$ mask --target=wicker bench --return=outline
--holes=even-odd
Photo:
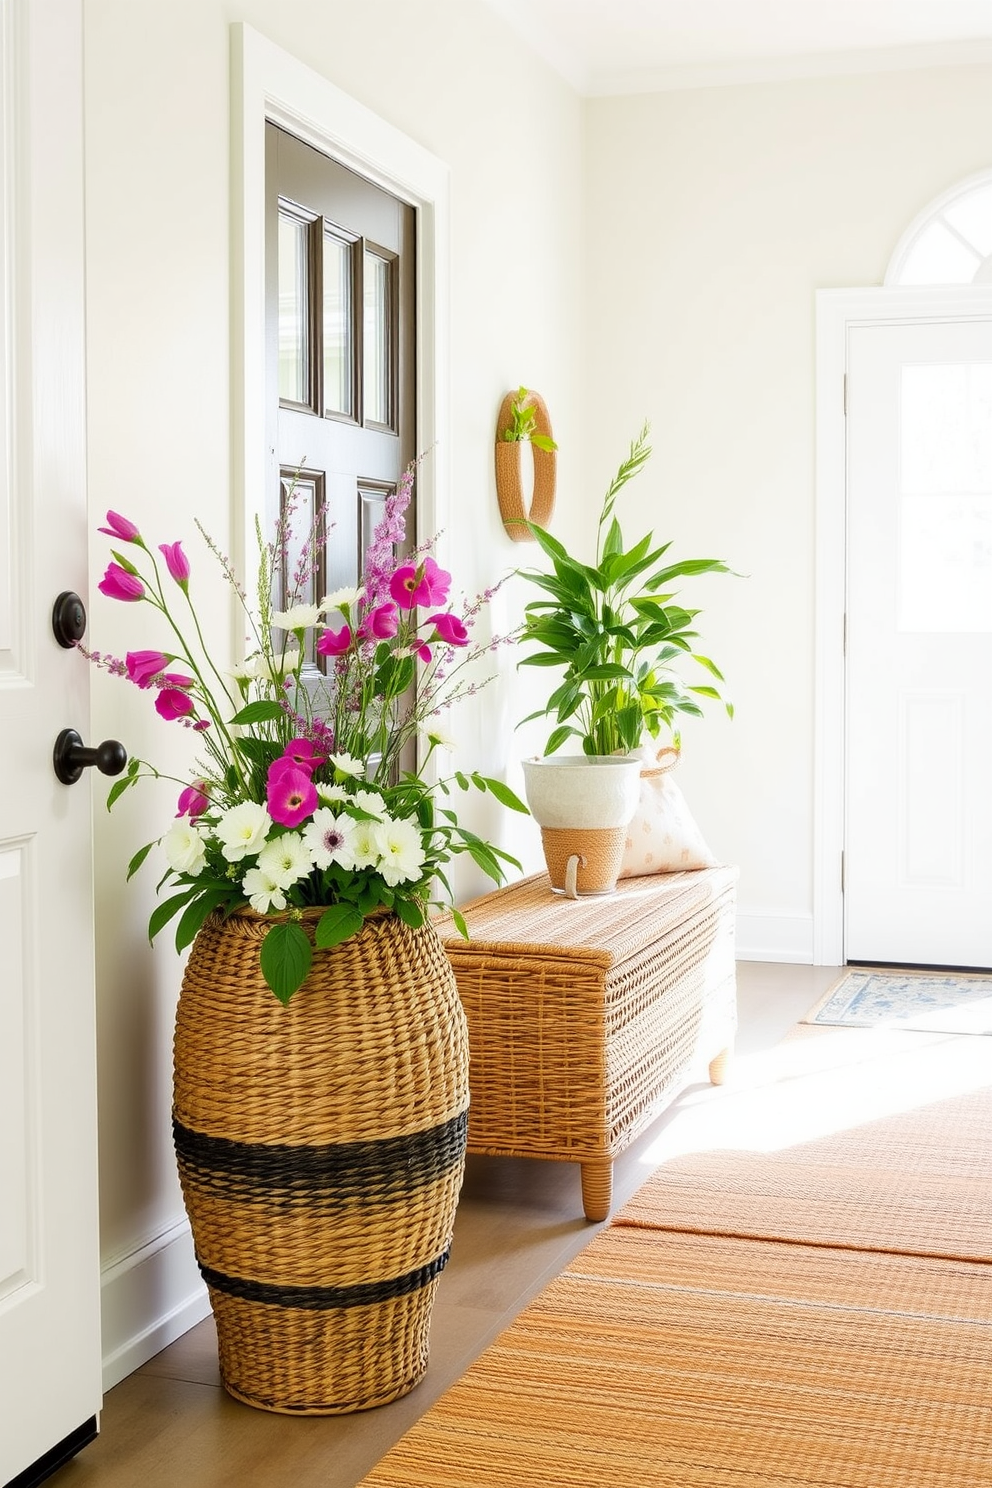
[[[735,926],[737,869],[716,868],[622,880],[613,895],[570,900],[553,893],[544,873],[485,895],[463,907],[471,938],[466,943],[446,920],[439,923],[469,1024],[470,1068],[469,1153],[534,1157],[580,1162],[584,1212],[590,1221],[605,1220],[611,1208],[614,1158],[670,1103],[705,1060],[714,1085],[722,1082],[736,1027]]]

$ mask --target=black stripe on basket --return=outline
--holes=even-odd
[[[343,1286],[281,1285],[228,1276],[198,1262],[203,1278],[209,1287],[240,1300],[280,1307],[314,1311],[341,1309],[380,1304],[421,1290],[437,1277],[447,1264],[450,1253],[449,1247],[434,1260],[401,1276]]]
[[[173,1134],[181,1174],[217,1194],[284,1205],[368,1203],[412,1193],[437,1181],[461,1163],[466,1144],[467,1112],[463,1112],[436,1127],[406,1135],[371,1141],[309,1145],[244,1143],[196,1132],[173,1120]]]

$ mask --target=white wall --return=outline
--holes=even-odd
[[[233,654],[226,595],[212,575],[192,522],[196,515],[227,552],[232,531],[231,233],[229,131],[229,28],[243,20],[447,162],[451,175],[451,528],[445,539],[457,585],[474,596],[522,559],[499,524],[492,469],[495,418],[504,392],[524,382],[544,392],[562,445],[562,487],[574,490],[583,469],[578,437],[581,378],[581,107],[571,90],[521,48],[478,0],[243,0],[85,0],[90,502],[94,527],[109,507],[137,521],[149,543],[187,539],[198,599],[220,658]],[[172,1020],[181,969],[166,932],[150,950],[145,931],[157,874],[148,867],[128,886],[124,869],[135,848],[163,833],[176,806],[172,784],[129,795],[109,817],[97,811],[99,1059],[106,1378],[114,1381],[203,1311],[174,1173],[169,1122]],[[523,741],[511,729],[527,707],[515,695],[514,658],[498,657],[496,682],[448,726],[460,744],[454,762],[513,777]],[[183,774],[190,735],[157,719],[145,693],[102,676],[95,685],[93,734],[121,737],[132,754]],[[103,600],[92,590],[90,644],[116,655],[141,647],[168,648],[150,610]],[[537,832],[530,822],[520,827],[501,811],[473,820],[537,866]],[[501,599],[493,624],[503,630],[520,617],[517,602]],[[94,587],[108,559],[108,544],[98,537],[91,548]],[[460,882],[465,895],[486,884],[466,874]],[[576,517],[576,504],[566,500],[561,531]]]
[[[673,556],[721,556],[746,578],[706,577],[681,593],[699,608],[703,646],[725,671],[738,713],[732,724],[714,708],[706,721],[685,727],[681,782],[715,852],[741,866],[739,940],[746,954],[782,959],[812,958],[813,746],[814,296],[818,288],[879,285],[902,230],[929,201],[952,184],[992,164],[992,68],[975,66],[593,100],[586,105],[587,254],[590,285],[609,286],[588,298],[591,377],[587,382],[584,452],[602,488],[645,416],[652,421],[655,453],[647,471],[621,500],[629,537],[653,528],[658,538],[673,538]]]

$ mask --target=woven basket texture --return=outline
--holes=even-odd
[[[469,1151],[497,1155],[538,1156],[563,1160],[616,1156],[677,1093],[693,1063],[711,1058],[731,1043],[736,1022],[735,913],[737,870],[731,867],[624,880],[612,896],[570,900],[554,894],[544,873],[476,901],[463,909],[472,939],[465,943],[441,921],[438,926],[453,966],[470,1028],[472,1104],[469,1119]]]
[[[418,1383],[427,1369],[430,1316],[439,1275],[448,1257],[464,1162],[468,1097],[467,1028],[449,963],[433,925],[413,930],[391,915],[369,917],[359,935],[330,950],[316,950],[308,979],[283,1008],[261,978],[258,949],[269,922],[247,912],[206,922],[191,950],[176,1014],[173,1114],[178,1167],[197,1254],[217,1324],[222,1379],[230,1394],[260,1408],[296,1414],[331,1414],[366,1409],[399,1397]]]

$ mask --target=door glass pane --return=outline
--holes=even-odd
[[[323,252],[323,318],[324,412],[354,416],[352,308],[352,244],[325,232]]]
[[[363,374],[364,416],[366,423],[391,424],[391,358],[389,353],[391,324],[390,262],[379,255],[367,250],[364,257],[364,370]]]
[[[279,395],[281,399],[304,404],[307,400],[307,316],[307,227],[305,223],[280,211],[278,235],[278,371]]]
[[[899,629],[905,631],[944,632],[992,632],[992,362],[939,365],[906,365],[902,370],[900,422],[901,430]]]

